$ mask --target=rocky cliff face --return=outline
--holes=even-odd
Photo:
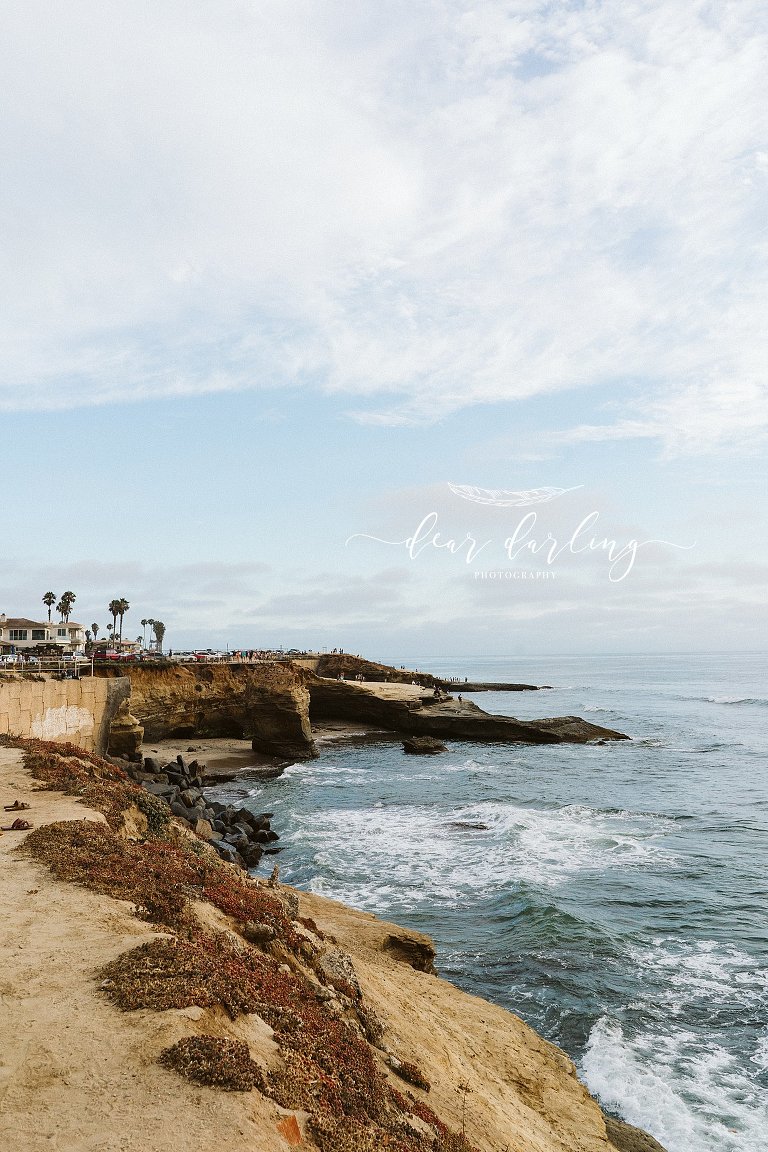
[[[665,1152],[646,1133],[606,1118],[577,1078],[571,1061],[510,1013],[453,987],[434,973],[430,938],[318,896],[237,876],[216,861],[215,884],[195,884],[196,900],[181,899],[171,861],[184,859],[184,870],[202,878],[208,851],[199,841],[192,852],[181,851],[190,831],[145,839],[148,819],[107,764],[65,757],[67,775],[59,776],[52,763],[55,746],[38,748],[38,764],[24,764],[20,749],[0,746],[0,792],[35,805],[35,828],[0,838],[0,949],[3,955],[4,1059],[0,1146],[9,1148],[116,1149],[126,1152],[177,1152],[213,1143],[216,1149],[271,1152],[290,1147],[329,1152],[393,1147],[381,1124],[394,1115],[403,1136],[396,1146],[445,1152]],[[165,1059],[172,1048],[205,1042],[206,1060],[186,1069]],[[208,1060],[229,1046],[228,1072],[257,1072],[245,1085],[228,1083]],[[181,936],[161,917],[174,907],[185,914]],[[83,805],[80,785],[97,783],[90,796],[111,814]],[[46,781],[72,780],[74,796],[40,787]],[[228,965],[223,981],[212,969],[219,958]],[[190,955],[195,962],[193,983],[187,977]]]
[[[205,737],[228,736],[251,739],[255,751],[290,759],[301,759],[316,756],[309,719],[309,693],[295,670],[283,664],[239,665],[192,665],[146,666],[125,664],[118,668],[97,668],[96,674],[103,677],[128,676],[131,683],[130,710],[144,730],[145,741],[154,741],[171,737]]]
[[[433,701],[427,693],[422,697],[391,694],[383,695],[370,686],[344,681],[324,679],[305,673],[305,679],[310,695],[310,714],[313,719],[340,719],[380,726],[404,733],[433,736],[438,738],[496,742],[553,743],[567,742],[584,743],[590,740],[627,739],[624,734],[588,722],[578,717],[556,717],[530,721],[523,721],[487,713],[472,702]]]

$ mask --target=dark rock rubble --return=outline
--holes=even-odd
[[[275,845],[279,835],[271,828],[272,813],[254,814],[248,809],[210,799],[205,794],[205,768],[196,759],[188,763],[180,754],[175,760],[161,766],[154,757],[145,757],[140,761],[117,761],[131,778],[149,793],[164,801],[176,819],[213,847],[222,859],[246,869],[256,868],[264,854],[271,855],[281,850]]]

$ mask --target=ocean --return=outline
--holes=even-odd
[[[441,757],[407,757],[397,742],[327,744],[318,761],[293,765],[278,779],[262,783],[234,782],[227,791],[257,811],[273,810],[283,849],[279,857],[282,879],[431,934],[436,944],[438,971],[458,985],[512,1010],[573,1058],[585,1083],[606,1109],[653,1134],[671,1152],[766,1152],[768,1136],[768,657],[754,654],[462,659],[397,658],[393,662],[436,674],[487,681],[520,681],[553,685],[551,691],[467,695],[487,710],[525,718],[573,713],[627,733],[633,740],[603,745],[505,746],[455,742]]]

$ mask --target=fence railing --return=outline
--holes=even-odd
[[[136,655],[104,656],[46,656],[40,657],[23,653],[0,655],[0,676],[4,673],[22,675],[45,674],[67,679],[94,675],[94,667],[121,666],[134,663],[170,662],[196,665],[203,663],[256,664],[306,658],[317,655],[305,652],[299,653],[274,650],[240,650],[224,653],[144,653]]]
[[[67,679],[93,675],[94,662],[92,658],[78,657],[37,657],[20,654],[0,656],[0,673],[7,673],[25,676],[39,674],[44,674]]]

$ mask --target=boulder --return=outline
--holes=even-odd
[[[141,786],[143,789],[153,795],[166,799],[175,798],[178,793],[177,786],[167,783],[159,783],[145,780]]]
[[[253,868],[257,867],[263,854],[263,850],[261,846],[252,843],[243,854],[245,860],[248,868]]]
[[[212,840],[211,843],[218,853],[221,858],[230,863],[237,864],[245,869],[245,863],[239,852],[231,845],[222,840]]]
[[[193,825],[193,829],[197,836],[207,841],[211,841],[216,839],[216,834],[208,821],[202,818],[197,818]]]
[[[446,745],[439,740],[435,738],[427,736],[414,736],[403,740],[403,748],[405,753],[414,754],[429,755],[448,751]]]

